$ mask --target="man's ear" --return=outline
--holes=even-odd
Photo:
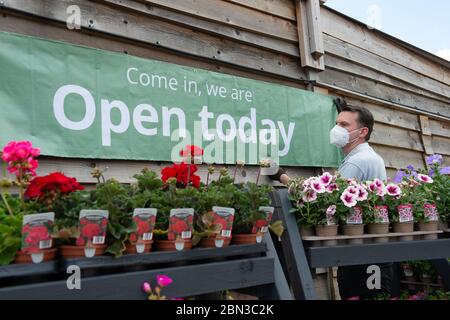
[[[361,133],[362,137],[366,138],[369,132],[369,129],[367,127],[363,127],[362,129],[361,127]]]

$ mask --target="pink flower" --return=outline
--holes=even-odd
[[[326,213],[326,214],[330,216],[334,216],[334,215],[336,211],[336,205],[332,205],[328,207]]]
[[[169,285],[174,281],[171,278],[165,275],[157,275],[156,277],[158,285],[162,287],[164,287]]]
[[[326,188],[326,192],[328,193],[332,193],[336,190],[338,190],[338,187],[336,183],[333,183],[329,184]]]
[[[325,191],[325,186],[323,185],[319,179],[315,178],[316,179],[312,179],[310,183],[313,190],[318,193],[324,193]]]
[[[315,177],[311,177],[307,179],[303,182],[303,187],[309,187],[311,186],[311,182],[314,178],[315,180]]]
[[[359,185],[361,186],[358,186],[357,201],[363,201],[367,200],[368,197],[368,193],[363,185]]]
[[[357,202],[356,199],[356,195],[349,193],[345,191],[344,191],[341,196],[340,198],[343,202],[345,206],[349,207],[353,207],[355,206]]]
[[[374,181],[375,184],[377,188],[380,188],[384,187],[384,183],[380,180],[376,178]]]
[[[344,192],[346,192],[356,196],[357,194],[358,196],[359,190],[356,186],[350,186],[346,188]]]
[[[418,174],[417,178],[418,178],[419,181],[426,183],[433,183],[433,179],[427,175],[422,174]]]
[[[142,290],[146,293],[147,293],[147,294],[152,292],[150,284],[148,282],[144,282],[142,286]]]
[[[319,177],[319,181],[321,182],[323,186],[328,186],[332,181],[333,177],[330,173],[326,172]]]
[[[377,187],[375,183],[371,181],[367,181],[366,184],[367,187],[369,191],[374,192],[377,190]]]
[[[400,187],[394,184],[388,184],[386,187],[386,191],[389,196],[396,197],[400,196],[401,192],[401,191]]]
[[[317,198],[317,194],[314,190],[306,188],[305,188],[303,197],[302,198],[304,202],[312,202],[316,200]]]
[[[382,186],[384,187],[378,188],[377,187],[376,193],[379,197],[383,197],[385,196],[387,191],[386,192],[386,187]]]

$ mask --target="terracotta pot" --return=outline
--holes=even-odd
[[[253,244],[260,243],[262,240],[262,235],[254,234],[233,234],[232,237],[232,243],[235,244]]]
[[[389,233],[389,223],[371,223],[367,225],[367,230],[369,234],[385,234]]]
[[[419,221],[417,225],[418,225],[418,230],[421,231],[437,231],[438,229],[438,221],[429,221],[427,222],[423,221]]]
[[[133,243],[129,242],[126,244],[126,251],[124,251],[128,254],[134,254],[143,253],[151,251],[153,240],[148,240],[150,241],[145,241],[137,246],[137,243]],[[138,249],[143,251],[139,252],[138,252]]]
[[[156,240],[154,244],[154,247],[155,251],[177,251],[176,245],[176,241],[164,240]],[[183,251],[192,249],[192,240],[184,240],[184,245],[182,250],[179,251]]]
[[[410,233],[414,231],[414,222],[412,221],[410,222],[399,222],[393,223],[393,232],[396,233]]]
[[[362,224],[346,224],[342,226],[342,228],[343,234],[347,236],[356,236],[363,235],[364,233],[364,225]]]
[[[61,245],[59,248],[61,255],[65,258],[79,258],[86,257],[85,246]],[[95,248],[95,252],[93,256],[100,256],[104,254],[106,250],[107,246],[108,245],[102,244],[104,245],[93,245],[91,246]]]
[[[299,227],[300,235],[303,236],[314,236],[314,228],[311,226],[306,226],[302,225]]]
[[[318,236],[325,237],[329,237],[336,236],[338,233],[338,225],[316,225],[315,227],[316,235]]]
[[[224,237],[221,239],[217,239],[218,241],[216,244],[216,237],[204,237],[206,238],[202,238],[198,246],[204,248],[214,248],[218,247],[218,248],[227,246],[230,244],[231,240],[231,238],[229,237]]]
[[[34,256],[34,259],[30,254],[19,251],[18,251],[15,258],[14,263],[21,264],[37,263],[50,261],[55,260],[57,249],[55,248],[50,248],[52,249],[47,249],[41,250],[39,254]],[[38,255],[42,252],[42,256]],[[32,260],[35,259],[35,261]]]

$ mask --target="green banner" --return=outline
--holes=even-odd
[[[116,53],[8,33],[0,33],[0,145],[12,140],[31,140],[45,155],[68,157],[173,161],[185,144],[194,144],[205,148],[204,161],[208,163],[234,163],[238,159],[254,165],[267,156],[278,157],[281,164],[295,166],[337,166],[342,157],[340,151],[329,143],[329,131],[334,125],[336,113],[331,97],[289,87]]]

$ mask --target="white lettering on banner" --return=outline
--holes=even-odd
[[[161,106],[161,118],[157,109],[150,104],[143,103],[136,106],[130,116],[130,109],[123,101],[117,100],[111,101],[103,97],[100,104],[102,145],[110,147],[112,143],[112,134],[124,134],[129,128],[131,120],[136,131],[145,136],[154,136],[158,134],[158,123],[162,128],[162,135],[169,138],[176,130],[179,139],[187,137],[186,116],[183,110],[178,107]],[[279,137],[283,149],[277,151],[278,156],[284,156],[288,154],[296,123],[290,122],[286,128],[282,121],[275,122],[269,119],[262,119],[258,135],[257,109],[253,107],[249,109],[249,116],[243,116],[236,120],[229,114],[223,113],[217,115],[215,127],[210,128],[210,120],[214,121],[216,115],[208,110],[208,106],[204,105],[198,115],[200,119],[200,137],[207,141],[217,140],[215,136],[224,142],[229,143],[237,138],[245,144],[252,146],[257,144],[259,139],[260,145],[278,146]],[[92,94],[85,88],[75,85],[64,85],[56,91],[53,101],[53,110],[56,120],[62,127],[72,130],[84,130],[90,128],[96,119],[96,105]],[[73,121],[68,118],[65,111],[65,103],[66,97],[71,94],[80,95],[85,104],[76,106],[85,109],[84,117],[79,121]],[[172,127],[171,123],[176,122],[177,126]],[[130,77],[129,71],[136,68],[130,68],[128,73]]]

